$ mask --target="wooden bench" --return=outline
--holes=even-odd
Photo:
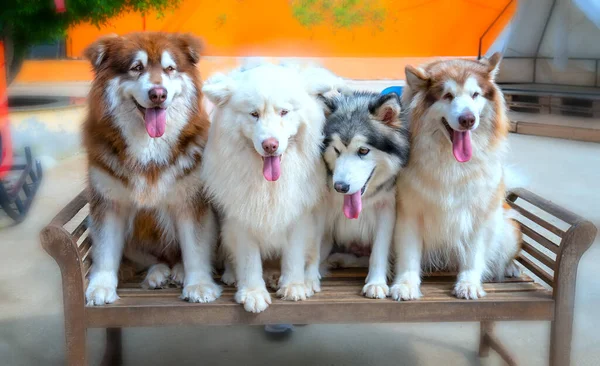
[[[192,304],[179,299],[180,289],[142,290],[138,280],[121,283],[117,292],[121,299],[114,304],[100,307],[87,307],[85,301],[86,276],[92,265],[90,255],[91,241],[87,235],[87,200],[85,191],[81,193],[63,209],[41,233],[42,246],[55,259],[61,270],[63,290],[68,365],[86,365],[86,329],[91,328],[107,328],[107,344],[103,364],[116,365],[121,363],[121,327],[180,325],[219,325],[343,323],[454,322],[481,322],[481,330],[479,355],[485,357],[492,348],[510,365],[516,361],[493,334],[494,321],[523,320],[551,321],[550,364],[554,366],[570,365],[570,356],[577,266],[581,257],[593,242],[597,230],[590,222],[526,190],[516,189],[509,194],[508,201],[519,213],[524,236],[523,249],[517,261],[530,273],[502,282],[487,283],[483,286],[489,295],[480,300],[460,300],[450,295],[455,276],[448,273],[436,273],[425,278],[422,286],[423,298],[417,301],[397,302],[390,299],[380,300],[367,299],[360,295],[365,275],[363,270],[338,270],[323,279],[322,291],[307,301],[290,302],[274,299],[272,304],[265,312],[258,314],[247,313],[233,298],[235,288],[224,286],[223,296],[211,304]]]

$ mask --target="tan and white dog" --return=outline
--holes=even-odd
[[[88,153],[91,230],[93,242],[93,262],[86,294],[88,305],[102,305],[117,300],[117,274],[123,253],[126,257],[149,268],[144,287],[160,288],[171,281],[183,285],[182,297],[192,302],[209,302],[219,297],[221,289],[212,279],[211,257],[217,238],[217,227],[213,212],[203,195],[199,172],[210,122],[202,107],[201,81],[196,65],[199,60],[201,41],[190,35],[147,32],[100,38],[84,52],[94,67],[95,75],[89,97],[89,113],[83,129],[84,144]]]
[[[301,69],[269,64],[263,64],[249,69],[235,71],[228,75],[214,75],[204,86],[203,91],[215,107],[211,116],[212,123],[202,168],[202,176],[208,194],[222,218],[221,227],[222,242],[233,264],[237,286],[236,300],[249,312],[262,312],[272,302],[263,278],[262,259],[281,255],[281,272],[278,295],[287,300],[302,300],[320,291],[319,253],[315,227],[324,223],[315,216],[325,190],[325,170],[321,155],[322,132],[325,116],[316,96],[335,88],[340,79],[321,69]],[[228,271],[224,276],[224,281],[233,282]]]
[[[396,300],[410,300],[420,298],[421,270],[452,269],[459,271],[453,293],[460,298],[475,299],[485,295],[482,285],[483,279],[518,274],[518,269],[512,260],[519,250],[519,230],[504,206],[505,192],[503,163],[508,127],[503,94],[494,82],[501,56],[497,53],[490,58],[479,61],[469,60],[436,61],[418,68],[406,67],[407,87],[403,93],[403,105],[407,110],[411,133],[411,153],[408,165],[400,176],[398,183],[397,219],[394,242],[396,254],[395,277],[390,295]]]

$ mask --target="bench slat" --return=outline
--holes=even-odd
[[[91,238],[88,236],[81,244],[79,247],[79,251],[81,258],[82,262],[86,260],[90,254],[91,250],[91,246],[92,242],[91,243]]]
[[[367,299],[357,294],[350,299],[318,300],[318,295],[306,301],[292,302],[273,299],[273,303],[265,312],[258,314],[247,313],[241,305],[235,303],[232,296],[223,296],[215,302],[207,304],[191,304],[175,296],[146,298],[142,297],[123,297],[116,304],[98,307],[86,307],[89,327],[115,327],[203,324],[207,325],[256,324],[271,324],[284,323],[299,324],[372,323],[387,323],[417,321],[435,322],[440,321],[553,320],[553,302],[550,292],[538,291],[512,293],[491,294],[480,300],[459,300],[448,293],[415,301],[399,302],[388,299],[379,300]]]
[[[517,261],[523,265],[535,275],[541,279],[544,282],[553,288],[553,277],[544,270],[527,258],[521,254],[517,257]]]
[[[521,245],[523,250],[538,260],[543,264],[554,271],[555,261],[539,250],[530,244],[524,241],[522,241]]]
[[[509,205],[515,210],[528,219],[543,227],[549,231],[562,238],[564,236],[565,232],[554,225],[546,221],[540,217],[534,214],[522,207],[516,204],[515,202],[508,200]]]
[[[559,246],[535,231],[531,228],[519,221],[521,228],[522,233],[535,241],[547,249],[551,251],[556,254],[559,252]]]
[[[87,215],[79,225],[75,228],[71,234],[73,238],[74,241],[78,241],[80,237],[84,234],[88,227],[88,225],[89,215]]]

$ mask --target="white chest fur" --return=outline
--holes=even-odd
[[[167,113],[167,127],[164,135],[159,138],[151,138],[145,130],[141,116],[126,107],[125,103],[116,109],[114,122],[121,132],[126,144],[126,160],[123,162],[110,152],[106,152],[102,157],[103,162],[118,176],[126,178],[127,184],[102,169],[90,167],[90,181],[96,190],[107,198],[122,202],[129,202],[138,207],[154,207],[161,204],[173,203],[194,195],[201,188],[199,176],[199,167],[184,177],[183,172],[195,166],[197,157],[202,154],[202,142],[200,138],[194,143],[189,144],[185,151],[174,159],[174,150],[177,144],[181,132],[187,121],[187,106],[182,102],[173,102]],[[149,170],[154,170],[153,174],[149,174]]]

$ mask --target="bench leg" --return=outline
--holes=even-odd
[[[66,357],[67,365],[72,366],[82,366],[87,365],[86,348],[86,340],[87,330],[82,322],[76,321],[72,320],[67,320],[65,329],[66,343]]]
[[[571,348],[572,334],[573,316],[572,307],[570,307],[571,311],[567,312],[563,312],[555,311],[555,319],[551,324],[550,349],[550,366],[570,366]],[[558,310],[558,305],[556,309]]]
[[[489,355],[490,345],[486,336],[489,333],[493,331],[493,323],[491,322],[486,322],[482,321],[481,323],[480,321],[480,338],[479,353],[479,357],[488,357]]]
[[[105,351],[101,365],[106,366],[117,366],[122,365],[122,328],[106,328],[106,346]]]
[[[494,329],[494,323],[492,322],[484,321],[480,323],[480,336],[479,357],[487,357],[489,354],[489,350],[492,349],[497,352],[500,357],[505,361],[507,365],[512,366],[517,366],[516,361],[506,348],[502,345],[493,333]]]

